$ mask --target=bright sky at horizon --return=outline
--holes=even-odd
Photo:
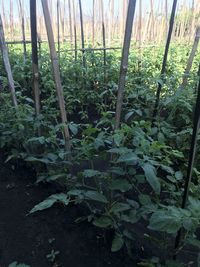
[[[92,6],[93,0],[82,0],[83,12],[84,16],[91,16],[92,14]],[[153,0],[155,10],[161,10],[161,8],[164,4],[166,0]],[[143,14],[144,14],[149,10],[150,6],[150,0],[142,0],[143,10]],[[118,15],[121,10],[120,5],[121,7],[122,0],[116,0],[114,1],[115,5],[115,12],[116,16]],[[18,0],[13,0],[14,18],[17,19],[18,15]],[[9,15],[10,5],[10,1],[8,0],[4,0],[5,12],[8,16]],[[24,0],[24,1],[26,16],[29,16],[29,0]],[[105,14],[108,10],[109,4],[109,0],[103,0],[104,2],[104,6]],[[178,5],[181,6],[185,0],[178,0]],[[172,4],[173,0],[168,0],[169,6],[169,11]],[[2,1],[0,1],[0,11],[2,14]],[[187,4],[191,5],[192,0],[186,0]],[[76,5],[78,9],[78,0],[71,0],[76,2]],[[41,2],[41,1],[37,0],[40,6]],[[56,4],[57,0],[53,0],[56,6]],[[140,0],[137,0],[137,6],[138,4]],[[64,0],[59,1],[64,2]],[[138,10],[137,8],[136,6],[136,10]],[[68,2],[67,0],[66,3]]]

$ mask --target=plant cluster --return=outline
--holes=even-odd
[[[196,234],[200,221],[200,213],[199,186],[200,172],[199,168],[194,168],[194,178],[191,185],[189,202],[186,209],[181,209],[181,203],[184,180],[186,174],[188,154],[192,129],[192,114],[196,96],[197,71],[197,61],[194,62],[194,68],[190,75],[188,85],[183,89],[179,88],[189,48],[185,46],[178,46],[174,44],[170,52],[169,61],[165,77],[159,78],[159,72],[163,51],[162,47],[152,49],[146,48],[142,55],[142,63],[138,64],[139,55],[133,51],[130,56],[130,63],[127,77],[123,108],[122,120],[120,129],[114,131],[114,113],[115,109],[120,56],[117,52],[108,54],[106,67],[101,62],[102,53],[87,52],[86,56],[87,68],[83,69],[81,53],[76,62],[73,55],[60,54],[60,65],[65,99],[69,120],[68,126],[71,134],[72,152],[71,161],[67,157],[62,134],[63,126],[60,122],[54,84],[51,74],[49,56],[45,49],[41,51],[40,65],[41,115],[36,118],[35,116],[31,85],[31,66],[29,58],[24,64],[20,51],[10,49],[11,61],[17,92],[19,107],[17,111],[12,107],[7,90],[7,82],[4,72],[0,73],[4,88],[0,96],[0,146],[8,156],[5,162],[22,160],[35,169],[37,176],[36,183],[57,182],[61,184],[63,191],[50,196],[32,209],[31,213],[49,208],[55,203],[84,205],[86,209],[85,216],[77,221],[87,220],[96,226],[112,232],[113,236],[111,249],[114,253],[125,246],[130,256],[135,239],[141,240],[142,247],[150,241],[157,250],[156,257],[163,255],[160,259],[154,258],[150,261],[143,260],[139,266],[164,266],[181,266],[177,262],[167,261],[174,254],[173,245],[178,230],[183,229],[183,240],[179,249],[183,249],[187,244],[200,248],[200,243],[196,238]],[[163,82],[163,87],[159,110],[159,115],[153,127],[151,123],[155,97],[155,92],[158,82]],[[38,137],[38,128],[42,130]]]

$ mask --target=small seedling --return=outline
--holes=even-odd
[[[50,253],[46,255],[46,259],[47,257],[48,261],[53,262],[55,261],[57,255],[61,254],[60,253],[59,251],[55,251],[53,248]]]

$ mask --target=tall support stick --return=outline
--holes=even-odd
[[[37,15],[36,4],[36,0],[30,0],[30,9],[31,35],[32,53],[32,62],[33,80],[33,87],[35,106],[36,115],[37,117],[40,113],[40,98],[39,79],[38,58],[37,41]]]
[[[198,47],[200,36],[200,27],[197,27],[196,33],[192,49],[190,55],[188,59],[187,65],[185,70],[182,83],[181,87],[183,88],[187,85],[189,72],[190,72],[194,58]]]
[[[10,0],[10,23],[9,21],[10,27],[10,36],[11,34],[10,38],[11,36],[11,41],[13,41],[14,27],[13,12],[13,2],[14,1]]]
[[[164,74],[166,70],[166,66],[168,54],[169,48],[170,43],[173,29],[175,14],[177,4],[177,0],[174,0],[173,3],[171,15],[169,26],[169,29],[166,44],[165,51],[163,59],[162,67],[161,72],[161,79]],[[156,96],[156,100],[153,113],[152,124],[152,126],[154,122],[158,112],[158,108],[159,104],[161,89],[162,89],[162,85],[159,81]]]
[[[106,42],[105,31],[104,14],[104,11],[103,0],[101,0],[101,12],[102,28],[102,37],[103,45],[104,51],[103,49],[104,59],[104,84],[106,80],[106,48],[105,50],[106,46]]]
[[[95,31],[95,0],[93,0],[93,8],[92,23],[92,42],[94,48]]]
[[[57,35],[58,49],[58,55],[60,58],[60,0],[57,0]]]
[[[64,130],[65,144],[67,151],[70,152],[70,137],[69,130],[67,125],[67,117],[65,107],[65,103],[63,93],[60,76],[59,66],[58,59],[55,46],[54,39],[53,31],[50,16],[49,9],[48,5],[47,0],[42,0],[42,4],[45,21],[46,28],[47,32],[49,46],[50,50],[52,65],[53,73],[54,75],[55,85],[57,93],[59,106],[61,115],[61,119],[64,126]]]
[[[109,25],[108,32],[108,45],[110,48],[112,38],[113,36],[112,37],[113,32],[113,28],[114,24],[113,26],[114,18],[113,20],[114,16],[114,0],[110,0],[109,5],[109,23],[108,27]]]
[[[151,28],[150,37],[150,41],[155,41],[155,24],[154,11],[153,0],[150,0],[151,14]]]
[[[142,0],[140,0],[139,3],[139,23],[138,28],[139,34],[138,38],[139,36],[138,40],[139,38],[139,54],[140,64],[141,62],[141,57],[142,57],[141,53],[142,37]]]
[[[85,49],[84,33],[83,22],[82,6],[82,4],[81,0],[79,0],[79,6],[80,16],[81,32],[81,39],[82,45],[83,61],[83,66],[85,69],[86,65],[85,52],[84,48]]]
[[[27,57],[26,53],[27,55],[26,50],[26,44],[25,29],[24,14],[24,0],[22,3],[22,0],[19,0],[19,5],[21,20],[22,36],[23,45],[24,55],[24,63],[26,60],[26,55]]]
[[[68,0],[69,12],[69,21],[70,35],[70,43],[72,47],[73,40],[72,27],[72,22],[71,7],[71,0]]]
[[[128,67],[128,61],[129,53],[131,38],[133,22],[135,12],[136,0],[130,0],[129,3],[128,7],[128,11],[127,15],[125,32],[123,48],[122,55],[120,70],[119,80],[118,87],[117,104],[116,108],[115,121],[115,129],[118,129],[120,125],[121,115],[123,101],[123,97],[125,84],[125,80]]]
[[[73,15],[74,29],[74,42],[75,56],[75,61],[77,61],[77,35],[76,20],[76,13],[74,1],[72,2],[73,4],[72,8],[73,6]]]
[[[5,41],[4,31],[2,22],[1,13],[0,15],[0,46],[3,58],[3,60],[5,68],[7,74],[8,82],[11,93],[12,101],[15,108],[17,108],[17,101],[15,93],[15,89],[14,82],[11,69],[8,53],[7,47]]]
[[[167,37],[168,25],[168,0],[165,0],[165,23],[166,35]]]
[[[192,177],[192,173],[195,157],[197,145],[198,133],[199,128],[200,124],[200,104],[199,106],[200,100],[200,81],[199,79],[198,88],[198,93],[197,97],[195,110],[194,115],[193,130],[191,143],[189,157],[187,172],[185,183],[183,196],[181,208],[184,209],[185,209],[187,204],[190,186],[191,181]],[[175,242],[175,249],[178,249],[180,244],[182,231],[180,229],[179,232],[177,234]],[[175,253],[174,258],[176,257],[176,254]]]

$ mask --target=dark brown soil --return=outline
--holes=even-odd
[[[11,165],[4,164],[0,156],[0,267],[6,267],[14,261],[27,264],[33,267],[54,267],[58,266],[63,267],[104,267],[108,266],[123,267],[135,266],[138,259],[130,260],[124,252],[116,253],[111,253],[109,245],[104,242],[102,232],[87,222],[78,223],[73,222],[84,213],[79,207],[73,206],[65,208],[60,206],[56,206],[50,209],[27,216],[28,212],[33,208],[33,206],[41,201],[51,194],[56,192],[55,186],[51,185],[43,185],[35,186],[33,182],[34,175],[31,171],[21,167],[17,169],[13,169]],[[49,262],[46,256],[53,250],[60,251],[54,262]]]

